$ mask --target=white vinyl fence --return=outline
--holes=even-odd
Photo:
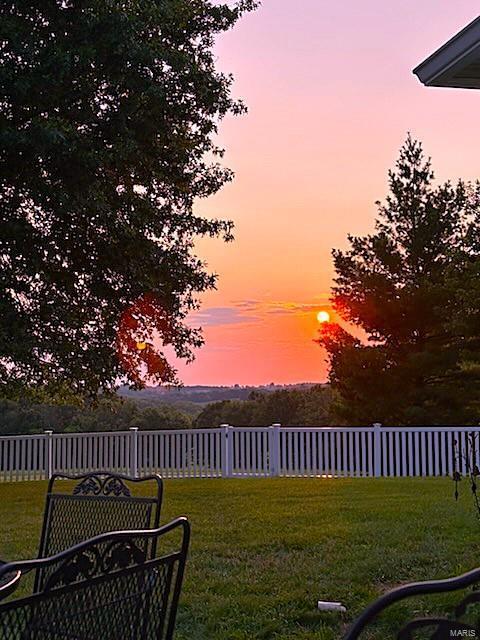
[[[384,427],[377,424],[370,427],[283,427],[277,425],[261,428],[244,428],[225,425],[214,429],[155,431],[140,431],[134,427],[125,432],[56,434],[51,431],[38,435],[0,437],[0,481],[45,479],[55,472],[74,474],[102,469],[140,476],[154,471],[166,478],[285,476],[290,477],[386,477],[451,475],[455,469],[465,474],[468,464],[480,466],[480,453],[476,443],[480,427]]]

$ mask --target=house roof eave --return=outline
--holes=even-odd
[[[415,68],[413,72],[425,86],[472,88],[480,88],[480,68],[476,68],[480,63],[480,16],[479,16]]]

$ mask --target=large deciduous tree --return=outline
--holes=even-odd
[[[157,382],[174,380],[175,373],[160,345],[171,345],[178,356],[189,358],[193,347],[201,343],[201,335],[184,324],[185,315],[196,303],[197,293],[213,286],[215,279],[192,251],[196,235],[232,237],[230,222],[207,219],[194,213],[194,200],[215,194],[232,175],[218,163],[222,152],[213,142],[219,120],[229,112],[240,113],[244,106],[231,98],[231,77],[216,70],[213,49],[215,35],[230,28],[244,12],[254,9],[254,0],[241,0],[227,4],[202,0],[8,0],[0,4],[0,369],[3,388],[17,384],[43,387],[53,382],[89,395],[111,388],[122,378],[141,386],[142,372]]]
[[[462,183],[436,185],[429,158],[425,158],[421,144],[409,136],[401,150],[395,169],[389,172],[390,194],[383,205],[378,202],[379,211],[374,234],[362,237],[349,237],[350,248],[345,251],[335,250],[333,254],[336,276],[333,291],[333,305],[340,317],[360,329],[352,334],[346,325],[326,323],[321,330],[319,342],[327,351],[331,365],[330,380],[340,399],[337,408],[338,416],[346,422],[363,424],[377,421],[390,424],[474,424],[480,419],[480,293],[478,276],[480,272],[480,186]]]

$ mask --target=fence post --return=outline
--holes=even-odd
[[[49,480],[53,474],[53,430],[45,430],[46,446],[46,475]]]
[[[138,427],[130,427],[129,429],[131,433],[130,440],[130,473],[132,477],[138,477]]]
[[[381,427],[382,427],[381,423],[373,423],[373,436],[374,444],[373,442],[374,465],[374,477],[381,477]]]
[[[228,465],[227,472],[227,477],[232,477],[234,468],[234,427],[228,424],[227,431],[227,449],[228,453],[227,458]]]
[[[219,428],[222,428],[222,478],[227,478],[232,476],[233,460],[233,438],[232,427],[227,424],[221,424]]]
[[[270,476],[280,476],[280,435],[279,430],[282,424],[278,423],[273,423],[269,428],[269,456]]]

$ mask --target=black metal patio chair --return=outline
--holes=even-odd
[[[467,573],[448,579],[412,583],[401,586],[386,593],[365,609],[351,626],[344,637],[344,640],[372,637],[366,634],[371,630],[371,624],[384,610],[398,602],[408,598],[433,594],[441,594],[468,588],[473,586],[476,588],[465,595],[454,609],[451,616],[434,616],[430,615],[403,621],[388,637],[396,638],[400,640],[413,640],[417,638],[424,640],[450,640],[454,638],[480,638],[480,618],[478,606],[480,602],[480,591],[475,590],[480,581],[480,567]],[[380,637],[385,638],[384,634]]]
[[[187,518],[179,518],[158,529],[107,533],[81,543],[52,557],[11,563],[0,567],[0,639],[5,640],[172,640],[189,543],[190,529]],[[11,591],[12,578],[19,585],[27,573],[48,567],[48,577],[41,590],[25,597],[4,600],[5,592]],[[161,555],[151,550],[166,544],[166,552]]]
[[[163,481],[157,474],[139,478],[135,478],[119,474],[98,471],[80,475],[55,474],[49,479],[38,557],[42,558],[54,555],[96,535],[112,531],[155,528],[159,526],[163,492]],[[34,590],[41,590],[50,572],[50,567],[38,567],[35,577]],[[151,486],[151,490],[148,496],[138,494],[138,488]],[[65,481],[71,481],[75,483],[72,490],[71,484]]]

